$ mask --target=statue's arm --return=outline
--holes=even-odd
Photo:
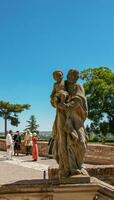
[[[69,108],[74,108],[75,106],[75,108],[81,105],[82,105],[82,101],[80,97],[76,96],[74,97],[69,101],[68,102],[67,104],[66,102],[66,106]]]

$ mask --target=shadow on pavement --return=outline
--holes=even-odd
[[[7,160],[6,157],[2,157],[4,158],[0,158],[0,161],[6,161]]]
[[[36,162],[38,161],[30,160],[23,160],[20,162]]]

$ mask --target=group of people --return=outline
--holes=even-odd
[[[16,156],[16,155],[18,156],[20,152],[21,148],[21,135],[19,131],[16,131],[15,135],[11,130],[7,132],[6,139],[6,145],[7,155],[6,155],[8,160],[12,160],[12,155]],[[38,137],[36,133],[33,133],[33,134],[28,130],[27,130],[24,135],[24,143],[25,147],[26,155],[32,155],[33,161],[37,161],[38,159]]]
[[[10,131],[7,132],[6,137],[6,145],[7,155],[7,159],[10,160],[12,159],[12,155],[16,155],[16,153],[18,157],[19,153],[21,146],[21,136],[19,132],[20,131],[16,131],[16,132],[14,135],[11,129]]]
[[[24,142],[26,150],[26,155],[31,155],[32,154],[33,161],[37,161],[38,159],[39,152],[38,151],[38,139],[39,139],[37,134],[35,133],[32,134],[30,131],[31,130],[27,130],[24,137]]]

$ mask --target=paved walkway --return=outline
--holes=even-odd
[[[20,156],[12,156],[13,160],[6,160],[6,152],[4,152],[0,151],[0,185],[12,183],[24,180],[30,180],[43,179],[44,173],[45,170],[46,172],[46,179],[47,177],[47,173],[48,167],[56,167],[58,166],[55,160],[53,159],[46,158],[42,157],[39,157],[38,161],[32,161],[32,156],[18,155]]]
[[[32,156],[27,156],[22,154],[18,156],[12,156],[13,160],[6,160],[6,152],[2,151],[0,151],[0,185],[8,184],[13,183],[18,183],[22,181],[35,180],[33,181],[44,178],[44,171],[46,171],[46,178],[48,178],[48,172],[47,174],[48,167],[55,168],[59,167],[58,166],[58,165],[54,159],[50,159],[46,157],[39,157],[38,161],[32,161]],[[102,165],[98,165],[84,164],[84,167],[89,168],[104,168],[108,166]],[[112,166],[109,167],[114,167],[114,165]]]

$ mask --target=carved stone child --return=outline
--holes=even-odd
[[[56,80],[55,84],[54,82],[53,90],[50,96],[51,98],[51,102],[52,106],[56,107],[58,103],[63,103],[67,100],[68,96],[68,92],[66,91],[65,90],[65,83],[63,79],[63,75],[62,71],[57,70],[53,72],[53,76],[54,80]]]

